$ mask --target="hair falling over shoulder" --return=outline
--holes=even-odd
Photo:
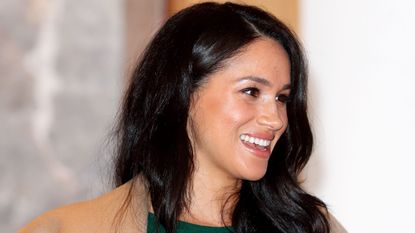
[[[311,156],[313,138],[307,115],[307,68],[301,46],[290,29],[275,17],[256,7],[231,3],[201,3],[185,9],[170,18],[158,32],[145,50],[133,74],[124,98],[116,133],[118,148],[115,164],[115,175],[116,185],[120,185],[140,175],[144,177],[147,183],[155,215],[168,233],[175,232],[177,219],[188,204],[188,186],[194,169],[192,149],[186,127],[191,96],[205,80],[206,76],[221,68],[225,61],[235,55],[245,46],[260,37],[268,37],[281,44],[286,51],[290,61],[291,90],[292,100],[287,105],[288,127],[273,150],[265,176],[257,181],[243,181],[232,216],[232,226],[237,233],[260,232],[303,233],[307,232],[324,233],[329,232],[329,226],[325,213],[326,205],[317,198],[305,192],[300,186],[298,176]]]

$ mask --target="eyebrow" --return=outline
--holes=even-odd
[[[252,76],[247,76],[238,79],[235,81],[239,82],[243,81],[248,80],[259,83],[268,87],[270,87],[272,86],[270,82],[266,79],[260,77]],[[291,84],[285,84],[282,89],[282,90],[291,89]]]

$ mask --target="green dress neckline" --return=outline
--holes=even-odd
[[[194,232],[201,233],[232,233],[234,228],[230,227],[216,227],[199,225],[186,222],[182,221],[178,221],[177,224],[177,233],[196,233]],[[156,233],[156,218],[154,214],[149,212],[148,216],[147,233]],[[157,233],[165,233],[165,228],[159,225],[159,232]]]

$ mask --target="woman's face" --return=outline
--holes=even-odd
[[[290,88],[290,65],[287,54],[281,45],[269,38],[260,38],[251,43],[238,54],[226,62],[223,68],[207,77],[207,81],[194,94],[190,108],[188,130],[193,146],[195,157],[196,169],[214,179],[233,179],[258,180],[264,176],[271,153],[276,143],[287,127],[287,116],[285,102],[289,96]]]

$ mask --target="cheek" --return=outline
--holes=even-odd
[[[279,139],[279,137],[283,134],[284,134],[287,128],[289,123],[288,120],[287,112],[284,110],[285,111],[280,111],[279,113],[279,117],[283,124],[281,128],[281,129],[278,130],[276,134],[278,137],[278,141]]]
[[[252,117],[255,111],[251,106],[235,98],[229,98],[225,100],[219,100],[221,104],[217,105],[215,111],[221,116],[218,120],[218,126],[222,128],[219,130],[228,129],[238,129],[242,125],[249,121]]]
[[[285,132],[286,127],[287,129],[288,123],[288,117],[286,107],[282,112],[281,110],[280,117],[281,119],[284,124],[283,132],[284,130]]]
[[[232,93],[228,90],[224,90],[217,92],[222,94],[207,95],[200,103],[199,109],[203,109],[204,114],[206,114],[211,118],[220,118],[227,121],[231,122],[236,121],[245,115],[250,112],[247,104],[237,98],[239,97],[234,93]],[[227,92],[229,94],[223,94]]]
[[[204,98],[201,98],[196,106],[196,123],[198,130],[199,141],[202,143],[207,143],[207,141],[216,141],[216,143],[225,143],[225,141],[239,139],[239,135],[241,128],[245,124],[253,119],[257,111],[254,105],[250,104],[243,100],[238,98],[233,92],[226,95],[222,94],[225,93],[220,91],[221,95],[205,95]]]

